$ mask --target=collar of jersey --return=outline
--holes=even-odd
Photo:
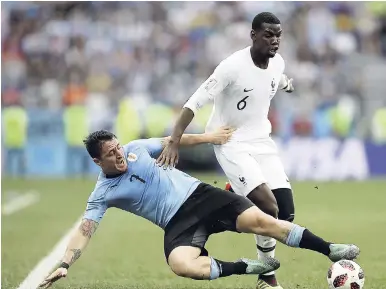
[[[105,178],[109,179],[116,178],[124,174],[124,171],[123,173],[113,174],[110,175],[106,174],[105,173]]]

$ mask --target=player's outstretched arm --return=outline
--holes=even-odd
[[[225,127],[222,127],[216,131],[211,133],[195,134],[183,134],[180,141],[180,145],[185,146],[191,146],[199,144],[209,143],[211,144],[218,145],[225,144],[230,138],[235,130],[235,129],[232,128],[228,126],[223,126]],[[169,141],[171,137],[171,136],[164,138],[163,146],[165,147]]]
[[[67,271],[70,266],[79,258],[85,249],[88,244],[90,239],[96,230],[99,223],[89,219],[83,219],[79,227],[72,236],[67,247],[64,257],[63,257],[61,265],[40,284],[39,287],[46,288],[50,287],[53,283],[62,278],[67,276]]]
[[[191,109],[187,108],[183,108],[179,117],[174,127],[172,134],[170,138],[172,142],[176,143],[180,143],[182,137],[187,127],[191,122],[194,117],[194,113]]]
[[[173,166],[177,166],[179,156],[178,152],[178,148],[180,144],[182,136],[185,130],[192,120],[194,116],[194,112],[188,108],[183,108],[174,128],[172,134],[168,140],[160,156],[158,157],[157,162],[161,166],[166,166],[164,167]]]
[[[157,163],[161,166],[168,167],[177,165],[179,156],[178,153],[178,149],[183,133],[192,120],[196,112],[207,103],[214,100],[216,96],[221,94],[224,89],[231,83],[233,82],[234,77],[232,65],[225,61],[223,61],[218,66],[213,73],[196,91],[185,104],[175,125],[169,141],[159,157],[158,156]]]

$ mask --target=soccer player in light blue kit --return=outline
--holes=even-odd
[[[160,139],[156,138],[133,141],[122,147],[113,133],[105,131],[98,131],[89,135],[84,141],[86,148],[96,164],[102,168],[94,189],[89,198],[81,225],[71,238],[61,264],[56,270],[41,283],[40,287],[47,288],[59,279],[66,276],[69,268],[81,255],[102,218],[108,208],[115,207],[145,218],[165,230],[164,243],[165,257],[172,271],[179,276],[202,280],[211,280],[236,274],[262,274],[278,269],[280,265],[276,259],[255,260],[241,259],[235,262],[224,262],[209,256],[205,248],[205,244],[211,234],[227,231],[259,234],[272,237],[289,246],[308,249],[319,252],[327,256],[333,261],[356,258],[360,251],[355,245],[333,244],[325,241],[301,226],[286,221],[278,220],[264,213],[246,198],[211,186],[173,167],[169,168],[160,167],[155,160],[163,149],[168,138]],[[211,134],[193,135],[184,135],[181,140],[181,145],[192,145],[200,143],[220,144],[226,142],[233,132],[231,128],[223,128],[219,131]]]

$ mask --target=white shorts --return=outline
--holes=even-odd
[[[254,189],[265,182],[271,190],[282,188],[287,188],[291,189],[290,183],[278,154],[276,145],[272,139],[268,138],[257,142],[231,142],[224,145],[215,145],[214,150],[218,161],[224,172],[229,180],[234,191],[239,195],[246,196]]]

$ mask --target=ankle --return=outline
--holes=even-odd
[[[241,275],[246,273],[247,264],[241,261],[233,262],[227,262],[215,259],[214,259],[216,262],[220,270],[219,275],[219,277],[226,277],[232,275]]]

